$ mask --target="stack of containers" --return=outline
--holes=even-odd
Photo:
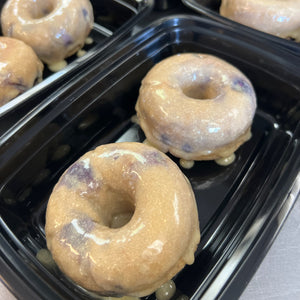
[[[179,8],[185,13],[177,14],[166,11],[167,16],[160,18],[153,11],[150,19],[157,19],[145,26],[140,17],[152,7],[148,1],[129,1],[126,6],[142,5],[141,12],[137,9],[117,31],[114,38],[104,39],[104,44],[91,49],[86,59],[72,62],[68,71],[62,74],[63,80],[57,80],[57,75],[49,75],[47,82],[20,97],[21,101],[2,113],[0,144],[0,264],[1,274],[16,295],[34,298],[42,295],[48,299],[97,299],[96,295],[88,292],[66,279],[62,273],[48,269],[35,257],[40,250],[46,248],[45,231],[45,212],[49,195],[62,173],[84,153],[102,144],[123,141],[143,141],[145,137],[140,127],[132,122],[141,81],[151,67],[163,59],[174,54],[190,52],[208,53],[220,57],[240,69],[251,81],[257,95],[258,106],[252,128],[252,138],[236,152],[236,162],[224,168],[210,161],[197,162],[192,169],[182,169],[192,185],[196,198],[202,235],[193,265],[184,268],[174,279],[178,290],[191,299],[212,299],[218,297],[229,300],[241,294],[245,286],[261,261],[292,206],[294,198],[288,197],[292,191],[295,196],[300,192],[294,185],[300,167],[299,146],[300,89],[299,54],[294,50],[298,45],[285,47],[260,33],[249,33],[241,26],[201,16],[188,9]],[[132,35],[128,34],[132,28],[128,24],[140,25],[145,28]],[[72,80],[65,79],[73,68],[77,74]],[[93,34],[97,42],[99,33],[96,28]],[[123,1],[115,1],[118,6]],[[14,119],[9,119],[13,111]],[[151,295],[146,299],[156,299]],[[171,157],[178,164],[178,159]]]

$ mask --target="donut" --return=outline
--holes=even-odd
[[[40,59],[47,64],[52,64],[57,63],[74,54],[83,47],[86,38],[90,32],[94,21],[92,5],[89,0],[40,0],[36,1],[22,0],[8,0],[3,7],[1,14],[1,22],[3,35],[16,38],[21,40],[32,47]]]
[[[175,156],[188,161],[197,160],[213,160],[225,158],[233,154],[238,147],[250,138],[251,126],[256,107],[256,97],[251,83],[241,71],[223,60],[214,56],[206,54],[185,53],[171,56],[156,64],[146,75],[142,81],[136,106],[138,122],[145,134],[147,141],[155,147],[164,152],[169,152]]]
[[[225,17],[245,25],[256,29],[282,38],[296,40],[294,41],[300,42],[300,0],[222,0],[220,8],[220,14]]]
[[[175,163],[163,153],[150,146],[134,142],[123,142],[102,145],[85,154],[65,171],[54,188],[47,206],[45,227],[47,246],[61,271],[74,282],[86,289],[107,296],[144,296],[153,292],[176,274],[187,264],[193,264],[194,254],[200,239],[199,223],[196,203],[191,185]]]
[[[35,84],[42,80],[43,70],[44,67],[42,63],[38,58],[32,48],[27,45],[23,42],[9,37],[0,37],[0,106],[2,106],[17,96],[29,89]]]

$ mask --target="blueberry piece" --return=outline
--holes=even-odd
[[[78,161],[71,165],[63,176],[61,180],[61,184],[66,186],[71,189],[71,188],[75,187],[80,183],[86,184],[87,185],[90,183],[95,181],[93,175],[92,169],[90,167],[86,169],[84,162],[82,161]]]
[[[182,150],[187,153],[191,153],[192,151],[192,147],[187,143],[186,143],[182,146]]]
[[[79,219],[78,222],[79,227],[83,229],[81,230],[84,230],[84,232],[89,233],[94,229],[94,222],[88,217],[84,217],[86,218]]]
[[[162,134],[161,137],[162,144],[163,143],[167,145],[171,145],[170,139],[169,138],[166,134]]]
[[[61,29],[60,31],[59,29],[59,33],[58,31],[55,36],[59,41],[60,38],[63,42],[65,46],[68,46],[72,44],[73,42],[73,40],[71,36],[67,33],[66,33],[65,29]]]
[[[148,164],[153,165],[159,164],[164,165],[166,164],[166,160],[164,156],[160,153],[156,151],[148,151],[143,154],[143,155],[146,159]]]
[[[73,40],[69,34],[65,33],[62,35],[62,38],[64,42],[65,46],[68,46],[72,44],[73,42]]]
[[[72,223],[70,223],[65,225],[62,229],[60,233],[60,242],[65,245],[71,247],[75,250],[81,255],[84,254],[84,249],[87,239],[84,235],[79,233],[76,229]]]
[[[66,224],[62,229],[60,233],[60,239],[61,243],[72,246],[72,247],[80,253],[82,253],[84,249],[86,242],[88,238],[86,235],[92,231],[94,227],[94,224],[92,220],[88,217],[84,217],[79,219],[75,219],[70,223]]]
[[[248,82],[247,82],[242,78],[235,78],[232,83],[232,89],[238,91],[238,92],[242,92],[247,94],[251,94],[252,93],[252,89]]]
[[[88,20],[89,16],[88,12],[84,7],[82,10],[83,15],[85,20]]]

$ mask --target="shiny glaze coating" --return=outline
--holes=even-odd
[[[144,296],[150,294],[171,278],[187,264],[193,264],[194,254],[200,239],[198,216],[194,195],[190,184],[175,163],[164,154],[156,149],[141,143],[115,143],[101,146],[83,156],[66,170],[53,190],[48,204],[46,216],[46,231],[47,245],[60,269],[75,282],[89,290],[96,291],[104,295],[121,295]],[[126,224],[117,228],[110,226],[114,216],[131,213],[132,217]]]
[[[162,151],[169,152],[178,157],[188,160],[205,160],[216,159],[229,156],[244,142],[249,139],[249,133],[256,107],[256,97],[250,81],[236,68],[224,61],[211,55],[187,53],[188,54],[179,54],[168,58],[155,65],[148,73],[142,82],[136,108],[139,123],[150,143]]]
[[[23,42],[9,37],[0,37],[0,107],[32,87],[36,83],[40,82],[42,80],[43,70],[43,64],[36,55],[32,48],[27,45]]]
[[[3,7],[1,14],[1,18],[2,30],[4,35],[16,38],[22,40],[33,48],[41,60],[48,64],[56,63],[72,55],[82,48],[85,40],[89,33],[93,25],[93,10],[89,0],[38,0],[34,1],[26,0],[8,0]]]
[[[220,7],[220,14],[223,16],[245,25],[270,34],[283,38],[292,38],[299,42],[300,42],[300,0],[222,0],[222,3]]]

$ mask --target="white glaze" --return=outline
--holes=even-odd
[[[220,7],[220,13],[221,15],[240,23],[279,37],[286,38],[293,38],[300,43],[300,0],[222,0],[222,3]]]

